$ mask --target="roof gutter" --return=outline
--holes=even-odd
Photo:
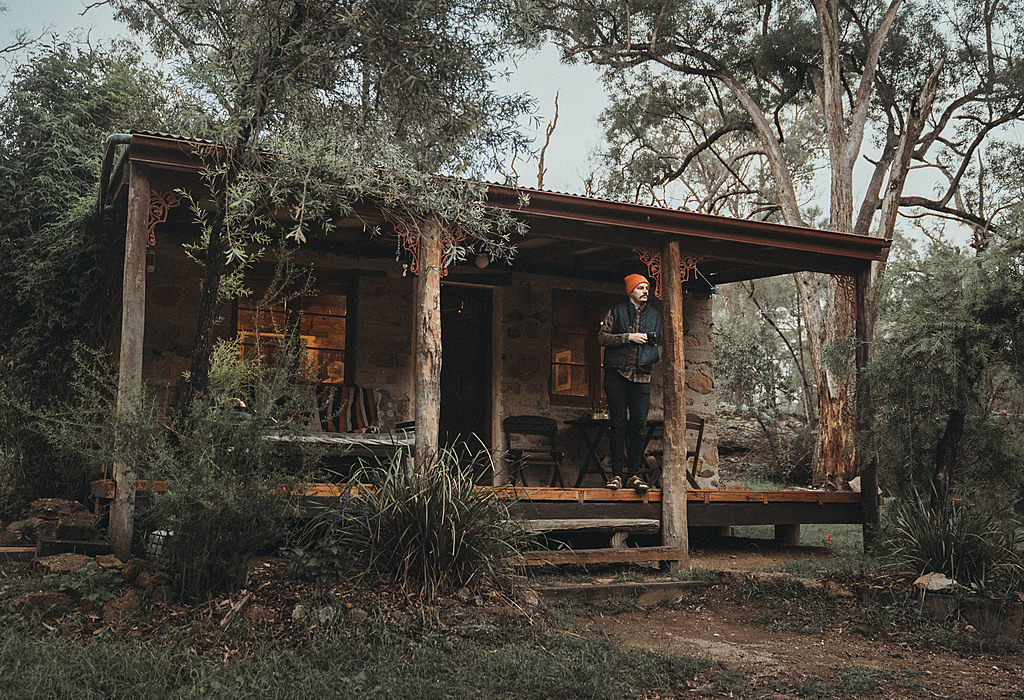
[[[120,145],[129,145],[131,141],[131,134],[125,133],[115,133],[108,136],[104,143],[104,150],[99,187],[97,206],[97,212],[102,213],[105,202],[105,198],[106,192],[109,186],[109,181],[112,169],[115,151],[116,147]]]

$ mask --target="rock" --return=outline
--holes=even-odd
[[[737,584],[742,582],[747,579],[747,571],[728,569],[722,569],[719,574],[722,581],[728,584]]]
[[[243,617],[252,620],[262,622],[274,622],[277,618],[277,613],[272,609],[266,606],[255,604],[246,608],[243,612]]]
[[[828,597],[837,600],[855,600],[856,596],[854,593],[842,587],[834,581],[829,580],[825,582],[823,586],[824,592]]]
[[[466,587],[462,587],[455,592],[455,596],[460,602],[465,603],[469,602],[473,596],[469,589]]]
[[[130,583],[134,582],[137,577],[144,569],[145,561],[141,559],[135,558],[128,561],[123,568],[121,575],[123,581]]]
[[[61,574],[66,573],[91,565],[95,567],[97,566],[93,558],[83,554],[63,553],[43,557],[39,557],[33,560],[37,566],[48,573],[55,574]]]
[[[353,608],[350,612],[350,619],[355,623],[361,623],[367,619],[368,615],[365,611],[360,608]]]
[[[14,613],[28,611],[36,612],[45,617],[56,617],[75,607],[76,601],[69,595],[61,591],[44,590],[42,591],[33,591],[17,596],[6,601],[5,606],[8,611]]]
[[[913,585],[918,588],[928,591],[946,591],[950,590],[956,585],[955,581],[939,573],[932,572],[921,576],[915,581]]]
[[[170,582],[170,577],[168,573],[164,571],[157,571],[151,572],[143,570],[136,577],[134,582],[136,586],[143,588],[165,585]]]
[[[74,540],[91,541],[98,538],[98,533],[94,523],[94,519],[90,515],[85,517],[77,516],[63,516],[57,521],[57,525],[55,531],[55,538],[62,540]]]
[[[109,554],[101,554],[103,555],[98,555],[93,558],[95,563],[102,569],[114,569],[123,567],[124,565],[115,555]]]
[[[6,529],[1,531],[0,532],[0,547],[11,546],[17,546],[26,544],[30,542],[29,538],[24,537],[20,531],[12,528],[14,524]]]
[[[30,503],[31,512],[38,518],[50,520],[57,520],[67,517],[85,518],[91,519],[91,514],[85,506],[76,501],[53,498],[43,498]]]
[[[297,604],[293,609],[291,615],[291,619],[296,622],[301,620],[305,616],[306,612],[306,607],[301,604]]]
[[[540,598],[538,592],[528,589],[523,589],[517,592],[519,597],[524,603],[532,606],[536,606],[540,604]]]
[[[118,624],[124,621],[133,614],[140,608],[140,598],[137,590],[133,588],[129,589],[113,600],[106,603],[103,607],[103,611],[102,616],[105,623],[112,624]]]

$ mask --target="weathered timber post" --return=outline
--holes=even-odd
[[[857,273],[855,279],[855,330],[857,342],[856,359],[856,393],[857,431],[860,436],[869,435],[872,428],[870,385],[864,371],[868,362],[871,339],[871,322],[867,306],[867,295],[870,284],[870,263]],[[866,550],[876,535],[879,519],[878,484],[876,453],[873,446],[861,443],[858,447],[858,458],[861,481],[861,497],[863,521],[863,541]]]
[[[664,456],[662,476],[663,493],[662,508],[662,533],[663,545],[683,550],[683,559],[672,563],[675,569],[688,558],[686,458],[685,348],[682,289],[680,273],[681,261],[678,241],[665,243],[662,254],[662,280],[664,299],[664,330],[666,354],[663,364],[665,368],[664,393]]]
[[[143,349],[146,303],[146,249],[148,238],[148,222],[150,202],[150,188],[148,176],[142,166],[132,162],[130,166],[122,298],[122,317],[117,408],[121,415],[140,409],[143,397],[142,381]],[[136,488],[136,475],[127,463],[119,461],[114,463],[115,497],[110,508],[109,529],[116,556],[124,559],[129,556],[133,534],[133,522]]]
[[[439,434],[441,355],[440,279],[442,250],[441,224],[435,216],[419,226],[420,264],[419,273],[415,283],[414,308],[415,317],[414,338],[415,354],[414,358],[415,444],[414,469],[424,469],[438,448]]]

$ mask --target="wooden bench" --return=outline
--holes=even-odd
[[[626,538],[631,534],[656,534],[662,529],[659,519],[635,518],[581,518],[579,519],[535,519],[519,521],[518,525],[526,532],[539,534],[558,533],[585,534],[610,533],[609,547],[619,550],[626,548]]]

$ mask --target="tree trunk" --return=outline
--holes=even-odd
[[[854,401],[854,389],[855,373],[848,371],[854,358],[844,358],[842,368],[830,368],[822,357],[815,366],[821,377],[818,382],[818,402],[819,420],[813,460],[813,484],[817,487],[831,486],[839,489],[860,473],[852,441],[857,428]],[[852,301],[834,277],[829,283],[828,300],[824,317],[825,345],[840,342],[854,335]]]
[[[414,309],[415,320],[414,339],[415,445],[414,469],[423,470],[438,450],[439,430],[441,365],[442,361],[440,297],[440,270],[442,255],[441,224],[435,217],[421,224],[419,231],[420,257],[420,270],[415,282]]]
[[[182,402],[182,411],[188,413],[194,400],[207,392],[209,384],[209,369],[213,340],[213,327],[215,322],[221,282],[226,264],[226,254],[223,237],[221,233],[223,226],[223,212],[227,202],[221,202],[221,213],[218,213],[216,225],[212,229],[210,239],[204,256],[205,276],[203,281],[200,302],[198,307],[190,368],[190,376]]]
[[[933,508],[940,506],[946,499],[955,474],[960,442],[964,431],[965,414],[962,410],[952,409],[948,412],[947,425],[937,445],[935,470],[933,478],[932,504]]]

